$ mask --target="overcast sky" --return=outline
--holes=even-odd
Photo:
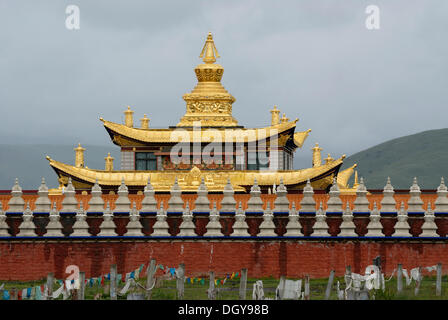
[[[193,68],[201,62],[199,55],[208,32],[212,32],[221,57],[218,61],[225,69],[222,84],[236,98],[232,112],[241,126],[260,127],[270,124],[270,110],[275,103],[291,119],[300,118],[297,130],[313,129],[302,152],[311,153],[310,149],[316,141],[334,156],[349,155],[390,139],[426,130],[447,127],[448,55],[448,1],[373,0],[369,1],[284,1],[91,1],[26,1],[0,0],[0,134],[2,143],[46,143],[111,145],[110,139],[98,117],[121,123],[126,105],[133,107],[135,123],[146,113],[151,120],[150,126],[162,128],[176,124],[186,111],[182,95],[192,90],[196,83]],[[365,27],[366,5],[375,4],[380,8],[380,30],[369,30]],[[71,3],[80,7],[80,30],[67,30],[65,7]]]

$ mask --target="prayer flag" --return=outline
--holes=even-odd
[[[8,291],[9,290],[4,290],[3,293],[3,300],[8,300],[10,299],[10,295]]]
[[[107,280],[110,280],[110,273],[108,273],[106,277],[107,277]]]
[[[122,278],[122,274],[118,274],[117,277],[117,284],[119,284],[121,282]]]
[[[42,300],[42,295],[41,288],[40,286],[36,286],[35,289],[35,300]]]
[[[200,281],[203,286],[205,283],[205,279],[201,279],[201,281]]]
[[[130,278],[135,279],[135,271],[132,271],[130,274]]]
[[[27,288],[26,291],[27,289],[26,297],[28,298],[32,297],[31,296],[32,291],[31,293],[32,289],[32,288]]]

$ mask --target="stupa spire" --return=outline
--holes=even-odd
[[[222,66],[216,63],[216,58],[220,57],[217,50],[211,33],[209,33],[200,55],[204,63],[197,65],[195,69],[195,74],[198,82],[194,89],[189,93],[182,96],[186,104],[186,112],[177,125],[179,127],[191,127],[196,126],[199,121],[201,126],[220,127],[234,127],[238,124],[236,119],[232,115],[232,105],[235,99],[223,86],[221,82],[224,70]]]
[[[199,57],[202,58],[204,63],[209,64],[216,62],[216,58],[220,57],[214,43],[213,37],[211,32],[209,32],[207,38],[200,55]]]

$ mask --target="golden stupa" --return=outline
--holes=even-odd
[[[113,170],[113,159],[109,154],[105,159],[105,170],[90,169],[84,166],[84,148],[79,144],[76,150],[75,166],[56,161],[46,156],[59,178],[60,188],[71,180],[76,189],[89,190],[97,180],[103,190],[117,190],[123,178],[129,189],[142,190],[149,180],[156,191],[165,192],[170,190],[176,178],[183,191],[196,191],[203,178],[210,192],[222,192],[229,178],[235,192],[247,192],[256,180],[262,190],[267,190],[282,181],[289,190],[301,190],[309,179],[312,187],[318,190],[326,190],[331,186],[335,177],[340,188],[347,189],[347,183],[356,165],[342,172],[338,172],[346,155],[334,160],[329,154],[322,164],[321,149],[317,143],[313,150],[312,168],[293,170],[293,155],[297,148],[301,148],[311,129],[300,132],[295,132],[298,119],[291,121],[284,114],[280,119],[280,110],[275,106],[271,113],[271,126],[249,129],[239,126],[237,121],[232,115],[232,106],[236,99],[221,85],[224,68],[215,62],[219,55],[210,32],[200,55],[203,63],[194,68],[198,83],[192,91],[182,96],[186,103],[186,112],[177,125],[166,129],[154,129],[149,126],[149,119],[146,114],[141,119],[141,128],[134,127],[133,111],[127,106],[124,124],[112,122],[100,118],[113,143],[121,147],[121,170]]]

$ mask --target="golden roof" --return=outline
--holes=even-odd
[[[184,191],[196,191],[203,177],[209,191],[218,191],[222,192],[229,177],[235,191],[246,191],[245,186],[251,186],[256,178],[259,186],[271,186],[279,183],[282,178],[284,183],[289,189],[297,189],[300,185],[304,185],[309,178],[314,188],[319,189],[324,189],[331,185],[333,177],[336,175],[343,162],[344,156],[327,164],[311,168],[296,170],[274,171],[265,170],[255,171],[242,171],[200,170],[196,167],[189,171],[170,170],[158,171],[113,171],[97,170],[69,165],[52,159],[47,156],[50,164],[57,173],[61,183],[67,184],[68,177],[72,177],[73,183],[76,188],[85,189],[90,188],[98,178],[98,182],[102,187],[107,186],[119,187],[123,178],[127,186],[134,187],[145,187],[149,178],[156,191],[169,191],[177,176],[179,184]]]
[[[122,136],[137,141],[145,143],[176,143],[184,141],[196,142],[198,140],[203,143],[218,142],[217,137],[217,130],[221,133],[222,142],[247,142],[256,141],[267,138],[274,137],[296,127],[296,120],[262,128],[249,129],[243,128],[214,128],[198,130],[194,130],[190,128],[147,129],[135,128],[105,120],[100,118],[106,129],[114,135]],[[293,135],[297,146],[301,147],[310,130]],[[114,136],[114,142],[120,145],[122,144]]]

